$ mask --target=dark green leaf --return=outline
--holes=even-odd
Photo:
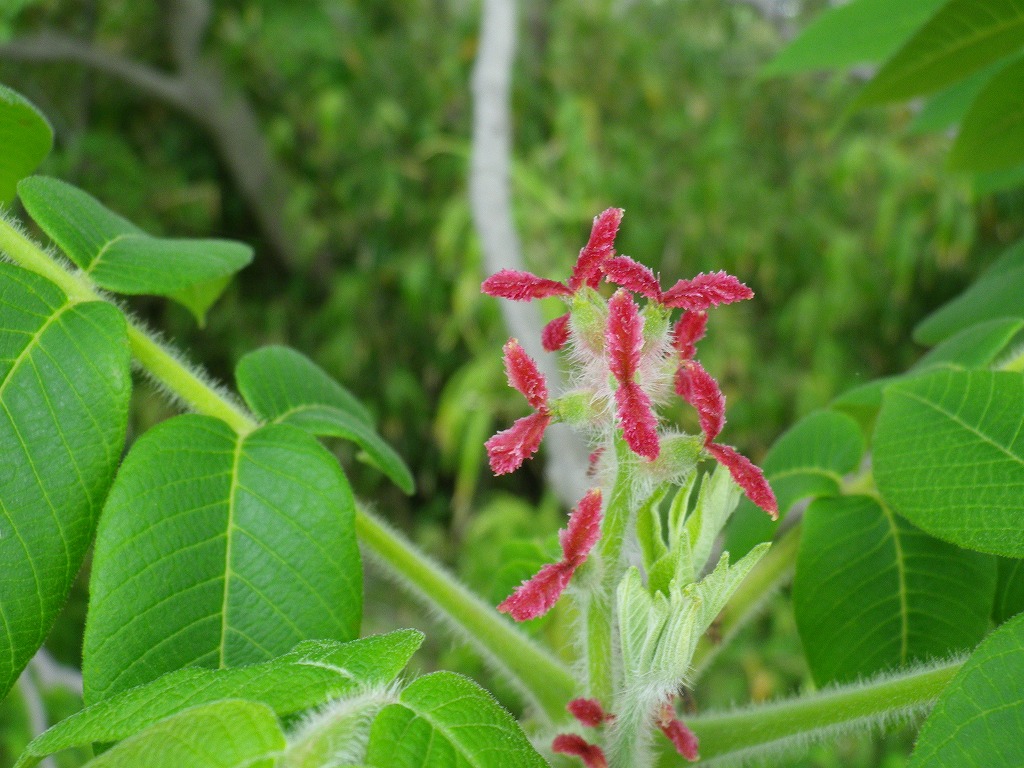
[[[805,512],[793,589],[794,612],[806,656],[817,685],[851,680],[973,647],[987,632],[997,575],[994,557],[961,549],[925,534],[866,496],[818,499]]]
[[[1015,168],[1024,162],[1024,104],[1020,97],[1024,84],[1024,61],[1018,59],[1001,70],[986,83],[972,103],[962,122],[955,142],[950,152],[950,166],[956,170],[978,172],[989,172]]]
[[[945,131],[959,124],[982,89],[1008,62],[1003,59],[988,66],[965,79],[955,83],[931,97],[914,118],[910,127],[911,131],[921,133]]]
[[[125,460],[101,516],[95,552],[83,666],[87,701],[93,702],[187,665],[226,667],[263,661],[286,652],[300,640],[316,638],[350,639],[357,634],[361,610],[361,569],[354,531],[354,504],[348,484],[333,457],[310,436],[288,425],[270,425],[241,437],[217,419],[185,414],[158,425],[138,440]]]
[[[1024,619],[1024,614],[1008,622],[990,635],[977,649],[945,689],[922,727],[909,768],[1018,768],[1024,763],[1024,685]]]
[[[997,623],[1001,623],[1024,611],[1024,560],[999,557],[998,562],[998,580],[993,611],[993,620]]]
[[[893,509],[930,534],[970,549],[1017,557],[1024,556],[1024,408],[1024,375],[1008,372],[944,370],[926,374],[887,387],[874,438],[875,479],[884,498]]]
[[[111,305],[95,302],[73,304],[57,286],[34,274],[0,262],[0,518],[0,699],[47,635],[69,592],[93,535],[96,520],[123,449],[131,387],[129,350],[123,316]]]
[[[50,152],[53,138],[52,130],[48,122],[33,104],[16,92],[0,84],[0,147],[4,147],[0,155],[0,203],[9,203],[15,196],[17,182],[32,172]]]

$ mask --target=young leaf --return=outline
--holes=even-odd
[[[33,104],[16,92],[0,84],[0,147],[4,147],[0,165],[0,203],[9,203],[15,196],[17,182],[34,170],[50,152],[53,139],[52,130],[48,122]]]
[[[963,766],[984,766],[988,768],[1016,768],[1024,763],[1024,741],[1021,736],[1024,719],[1024,688],[1020,685],[1024,676],[1024,614],[1008,622],[994,632],[981,644],[946,688],[922,728],[908,768],[959,768]]]
[[[152,237],[127,220],[111,211],[85,192],[55,179],[37,176],[25,179],[18,184],[19,195],[28,213],[65,254],[100,287],[117,293],[181,296],[190,309],[209,307],[211,290],[226,285],[223,280],[247,265],[252,260],[252,249],[245,244],[226,240],[171,239]]]
[[[285,738],[274,712],[264,704],[236,699],[228,699],[191,708],[159,722],[120,743],[86,764],[85,768],[178,768],[182,766],[200,766],[204,768],[273,768],[277,757],[286,747]]]
[[[950,166],[955,170],[978,172],[995,171],[1018,166],[1024,162],[1024,106],[1018,96],[1024,86],[1024,61],[1018,59],[1004,67],[988,81],[972,103],[968,112],[964,118],[949,156]]]
[[[839,492],[843,476],[856,469],[864,452],[864,441],[857,423],[851,417],[832,411],[818,411],[807,416],[780,437],[766,455],[763,465],[765,475],[777,497],[781,520],[795,503],[803,498],[834,495]],[[767,518],[763,512],[744,498],[727,526],[725,549],[738,558],[759,542],[770,541],[778,525]]]
[[[96,520],[123,449],[131,389],[130,358],[123,315],[105,302],[74,303],[56,286],[40,276],[0,262],[0,484],[3,490],[0,506],[0,697],[4,696],[47,635],[80,568],[93,534]]]
[[[333,457],[310,436],[288,425],[269,425],[242,437],[217,419],[185,414],[158,425],[137,441],[124,462],[104,510],[97,534],[83,664],[86,700],[91,703],[185,666],[228,667],[267,660],[310,638],[350,639],[357,634],[361,610],[361,569],[354,531],[354,504],[348,484]]]
[[[362,448],[371,463],[409,495],[415,491],[413,477],[401,457],[375,432],[368,412],[356,398],[312,361],[293,349],[279,346],[268,346],[244,355],[236,367],[236,379],[239,390],[250,407],[261,418],[295,426],[317,436],[338,437],[352,441]]]
[[[1024,556],[1024,410],[1024,375],[1008,372],[941,370],[900,382],[887,387],[874,438],[875,479],[885,501],[897,512],[932,535],[966,548],[1010,556]]]
[[[386,707],[378,716],[372,727],[365,763],[374,768],[510,768],[543,768],[547,764],[531,745],[513,717],[484,690],[467,678],[450,672],[438,672],[417,679],[402,692],[399,703]]]
[[[822,13],[810,24],[763,69],[763,76],[777,76],[818,69],[833,69],[883,60],[893,53],[945,0],[922,0],[895,3],[890,0],[854,0],[845,4],[832,6]]]
[[[793,589],[794,611],[805,654],[817,685],[845,682],[973,647],[987,633],[996,580],[996,561],[990,556],[961,549],[926,535],[866,496],[816,499],[805,513]]]
[[[905,99],[938,90],[963,78],[1024,46],[1024,7],[1015,0],[950,0],[929,19],[883,67],[857,98],[860,105]]]
[[[332,641],[305,641],[286,654],[271,661],[237,668],[211,670],[191,667],[167,674],[150,683],[135,687],[97,703],[61,721],[31,742],[17,764],[17,768],[31,768],[47,755],[87,743],[118,741],[189,707],[232,697],[265,703],[281,718],[324,704],[329,700],[357,693],[360,688],[391,683],[423,641],[422,634],[414,630],[399,631],[344,643]]]

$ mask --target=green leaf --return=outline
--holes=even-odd
[[[369,461],[409,495],[415,490],[412,474],[401,458],[374,430],[365,407],[349,392],[309,359],[293,349],[279,346],[268,346],[245,355],[236,367],[236,379],[239,390],[251,409],[261,418],[285,424],[290,424],[314,435],[344,438],[356,443],[365,453]]]
[[[210,239],[173,239],[152,237],[129,221],[111,211],[85,192],[55,179],[37,176],[19,182],[18,191],[25,208],[35,221],[78,267],[85,271],[99,287],[121,294],[147,294],[178,297],[192,310],[209,307],[213,290],[228,284],[224,279],[247,265],[253,259],[250,246],[233,241]]]
[[[449,672],[438,672],[417,679],[402,692],[399,703],[384,708],[373,723],[366,759],[367,765],[382,768],[543,768],[548,765],[532,746],[513,717],[494,700],[492,696],[468,678]]]
[[[1014,168],[1024,162],[1024,104],[1019,97],[1024,84],[1024,61],[1017,59],[993,76],[980,91],[963,120],[949,156],[950,166],[955,170],[977,172],[990,172]]]
[[[764,68],[763,74],[767,76],[783,75],[818,69],[831,69],[884,60],[896,50],[945,0],[917,0],[913,2],[893,2],[889,0],[855,0],[848,3],[832,7],[822,13],[810,24]]]
[[[930,18],[881,69],[858,97],[858,104],[868,104],[899,100],[935,91],[961,80],[982,68],[1024,47],[1024,7],[1016,0],[950,0]]]
[[[1024,186],[1024,164],[1013,167],[974,175],[972,184],[972,188],[976,196],[984,196]]]
[[[805,513],[793,589],[794,611],[804,651],[817,685],[845,682],[972,647],[987,633],[996,580],[996,565],[993,557],[961,549],[924,534],[867,496],[816,499]]]
[[[910,126],[912,132],[921,133],[945,131],[959,124],[984,86],[1010,61],[1018,60],[1018,55],[1006,60],[998,60],[967,78],[955,83],[931,97],[915,116]]]
[[[963,330],[980,323],[1001,318],[1024,319],[1024,303],[1019,299],[1024,293],[1024,240],[1017,243],[1002,254],[967,291],[932,313],[915,327],[913,335],[915,340],[922,344],[933,345]]]
[[[960,768],[964,766],[984,766],[988,768],[1019,768],[1024,762],[1024,685],[1024,614],[1008,622],[990,635],[977,649],[945,689],[921,729],[916,748],[909,763],[909,768]]]
[[[784,433],[768,452],[763,463],[763,470],[778,499],[781,520],[795,503],[805,498],[838,494],[844,476],[857,468],[865,449],[863,437],[856,422],[845,414],[827,410],[812,413]],[[725,549],[737,558],[749,551],[754,544],[771,540],[779,523],[770,521],[764,513],[744,498],[737,509],[726,530]]]
[[[192,706],[235,697],[264,703],[282,718],[325,704],[329,700],[354,694],[364,687],[384,685],[393,681],[421,644],[424,635],[414,630],[400,630],[346,643],[331,641],[305,641],[283,656],[268,662],[236,668],[212,670],[192,667],[165,675],[150,683],[132,688],[89,707],[61,721],[31,742],[17,764],[17,768],[29,768],[51,753],[94,742],[112,742],[124,739],[150,725]]]
[[[4,696],[47,635],[65,601],[93,535],[97,517],[123,450],[131,389],[130,358],[124,318],[112,305],[96,302],[74,303],[56,286],[43,277],[0,262],[0,457],[0,486],[2,493],[0,516],[0,699]]]
[[[874,439],[875,480],[885,500],[894,510],[930,534],[963,547],[1010,556],[1024,556],[1024,394],[1024,375],[1008,372],[942,370],[894,384],[886,389]]]
[[[101,517],[95,550],[83,664],[86,698],[90,703],[187,665],[225,667],[263,661],[284,653],[301,640],[315,638],[351,639],[357,634],[361,609],[361,569],[354,531],[354,504],[349,486],[333,457],[309,435],[287,425],[269,425],[242,437],[213,417],[184,415],[162,423],[139,438],[124,462]]]
[[[185,765],[200,768],[273,768],[277,757],[285,748],[286,740],[274,712],[264,704],[236,699],[228,699],[191,708],[159,722],[115,746],[100,756],[87,763],[85,768],[180,768]]]
[[[51,150],[53,138],[52,130],[48,122],[33,104],[16,92],[0,84],[0,147],[4,148],[0,158],[0,203],[10,203],[15,195],[17,182],[32,172],[45,158]]]
[[[998,579],[993,610],[993,620],[998,624],[1024,611],[1024,560],[998,557]]]

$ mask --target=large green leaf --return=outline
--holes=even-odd
[[[986,83],[972,103],[962,122],[955,142],[950,152],[950,166],[956,170],[979,172],[987,172],[1013,168],[1024,162],[1024,104],[1020,97],[1024,84],[1024,61],[1016,60],[1003,68]]]
[[[1024,764],[1024,681],[1024,614],[1008,622],[990,635],[977,649],[945,689],[921,729],[916,748],[909,764],[910,768],[1018,768]]]
[[[374,430],[368,413],[355,397],[313,362],[293,349],[279,346],[268,346],[245,355],[236,367],[236,379],[239,390],[254,413],[265,419],[292,425],[318,436],[339,437],[356,443],[365,453],[368,460],[408,494],[414,492],[414,480],[403,460]]]
[[[764,74],[769,76],[782,75],[817,69],[830,69],[883,60],[895,51],[945,0],[916,0],[912,2],[894,2],[890,0],[855,0],[845,4],[834,6],[823,12],[765,67]]]
[[[865,449],[863,437],[856,422],[847,415],[833,411],[817,411],[804,418],[780,437],[768,452],[763,463],[763,470],[778,499],[781,520],[795,503],[805,498],[834,495],[839,492],[844,476],[857,468]],[[766,517],[764,513],[747,500],[742,499],[727,528],[725,547],[736,560],[758,543],[771,540],[778,525]]]
[[[987,633],[996,582],[996,562],[992,556],[963,550],[921,532],[867,496],[816,499],[805,513],[793,589],[794,612],[805,653],[816,683],[845,682],[972,647]]]
[[[155,724],[122,742],[86,764],[86,768],[180,768],[185,765],[200,768],[274,768],[277,756],[284,752],[286,740],[274,712],[264,704],[236,699],[228,699],[187,709]]]
[[[893,509],[930,534],[967,548],[1009,556],[1024,557],[1024,375],[1008,372],[942,370],[894,384],[887,388],[876,428],[874,444],[875,479],[885,500]]]
[[[998,562],[998,579],[993,610],[993,620],[997,623],[1001,623],[1024,611],[1024,560],[999,557]]]
[[[354,503],[349,486],[333,457],[310,436],[288,425],[269,425],[242,437],[222,422],[209,417],[184,414],[149,430],[133,447],[122,466],[101,517],[95,551],[83,670],[87,702],[93,702],[187,665],[226,667],[263,661],[286,652],[300,640],[316,638],[350,639],[357,634],[361,610],[361,568],[354,533]]]
[[[999,60],[968,77],[955,83],[931,97],[915,116],[910,126],[910,130],[916,132],[934,132],[945,131],[959,124],[984,86],[991,80],[993,76],[1007,65],[1008,61],[1018,61],[1020,56],[1014,56],[1007,60]]]
[[[858,97],[858,103],[875,103],[904,99],[935,91],[963,79],[978,70],[1024,47],[1024,6],[1017,0],[950,0],[930,18],[881,69]]]
[[[0,524],[0,699],[44,640],[62,606],[92,538],[97,517],[123,450],[131,386],[129,349],[124,318],[113,306],[99,302],[74,303],[56,286],[38,275],[0,262]]]
[[[914,339],[922,344],[933,345],[976,324],[1002,318],[1024,319],[1024,303],[1019,299],[1024,293],[1024,240],[1017,243],[1002,254],[969,289],[928,316],[914,328]]]
[[[194,311],[198,307],[204,311],[226,284],[225,279],[247,265],[253,259],[250,246],[233,241],[210,239],[173,239],[152,237],[129,221],[111,211],[90,195],[68,184],[55,179],[37,176],[22,180],[18,186],[19,195],[27,211],[52,240],[100,287],[121,294],[151,294],[176,298]],[[202,311],[196,314],[202,320]]]
[[[268,662],[236,668],[212,670],[194,667],[167,674],[150,683],[133,688],[95,704],[63,720],[35,739],[20,758],[16,768],[30,768],[47,755],[92,742],[112,742],[124,739],[148,726],[189,707],[233,697],[262,702],[283,718],[357,692],[361,687],[385,685],[393,681],[423,641],[422,634],[414,630],[399,631],[344,643],[329,641],[305,641],[283,656]]]
[[[16,92],[0,84],[0,147],[4,148],[0,156],[0,203],[9,203],[15,196],[17,182],[33,171],[48,154],[52,146],[52,130],[48,122],[32,104]]]
[[[402,692],[399,703],[384,708],[373,724],[365,763],[376,768],[542,768],[547,764],[531,745],[514,718],[495,701],[492,696],[468,678],[450,672],[439,672],[419,678]]]

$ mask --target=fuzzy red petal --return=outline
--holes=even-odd
[[[755,504],[767,512],[773,520],[778,519],[778,506],[776,498],[762,471],[748,459],[729,446],[716,444],[708,444],[705,450],[727,468],[735,481],[742,488],[749,499]]]
[[[596,699],[578,698],[568,702],[567,709],[582,725],[589,727],[597,727],[603,723],[614,720],[615,716],[605,712],[600,702]]]
[[[538,449],[545,430],[550,422],[551,416],[547,413],[535,413],[517,420],[509,429],[497,433],[485,443],[491,469],[495,475],[507,474],[519,468],[525,460],[533,455]]]
[[[658,727],[673,744],[679,755],[692,762],[699,760],[699,744],[696,735],[682,722],[676,717],[670,704],[663,707],[658,720]]]
[[[602,275],[602,263],[614,254],[614,242],[624,211],[621,209],[609,208],[595,218],[588,243],[580,252],[569,281],[569,286],[574,292],[584,285],[597,289]]]
[[[754,292],[736,278],[723,272],[700,274],[690,280],[680,280],[671,288],[662,294],[662,303],[669,307],[682,308],[693,311],[702,311],[714,306],[731,303],[751,298]]]
[[[563,552],[563,561],[575,567],[583,563],[600,536],[602,515],[602,495],[600,489],[592,489],[580,501],[570,517],[566,528],[559,532],[559,539]]]
[[[524,582],[507,598],[496,607],[499,612],[506,613],[517,621],[523,621],[541,616],[549,611],[567,587],[576,567],[564,561],[556,563],[546,564],[530,579]]]
[[[641,351],[643,344],[643,322],[640,317],[638,308],[630,295],[624,289],[618,289],[609,302],[609,315],[606,333],[606,346],[610,371],[620,384],[631,382],[639,364]]]
[[[482,292],[490,296],[518,301],[527,301],[554,296],[562,296],[571,295],[572,291],[565,285],[559,282],[538,277],[530,273],[526,272],[504,269],[486,279],[482,284],[481,288]]]
[[[650,460],[654,460],[659,455],[660,449],[657,433],[657,418],[654,413],[650,399],[640,386],[634,382],[628,382],[619,386],[615,393],[615,398],[618,408],[617,413],[622,427],[625,441],[634,452]]]
[[[607,768],[607,760],[602,749],[598,746],[591,744],[576,734],[560,734],[552,741],[552,752],[580,757],[587,768]]]
[[[659,281],[651,269],[624,255],[606,260],[602,266],[605,275],[608,281],[656,301],[660,301],[661,291]]]
[[[725,399],[715,379],[695,360],[688,360],[683,363],[677,371],[675,381],[676,392],[698,411],[701,427],[705,434],[705,443],[713,441],[721,431],[725,422]]]
[[[504,364],[509,384],[523,395],[534,409],[541,410],[547,406],[548,394],[545,378],[540,372],[535,362],[522,348],[515,339],[509,339],[504,348]]]
[[[696,353],[696,343],[705,336],[707,323],[707,313],[702,311],[686,311],[676,324],[673,333],[673,346],[678,352],[682,360],[692,359]]]
[[[541,338],[543,348],[550,353],[562,349],[568,340],[570,332],[569,322],[571,316],[567,313],[546,324],[543,329]]]

